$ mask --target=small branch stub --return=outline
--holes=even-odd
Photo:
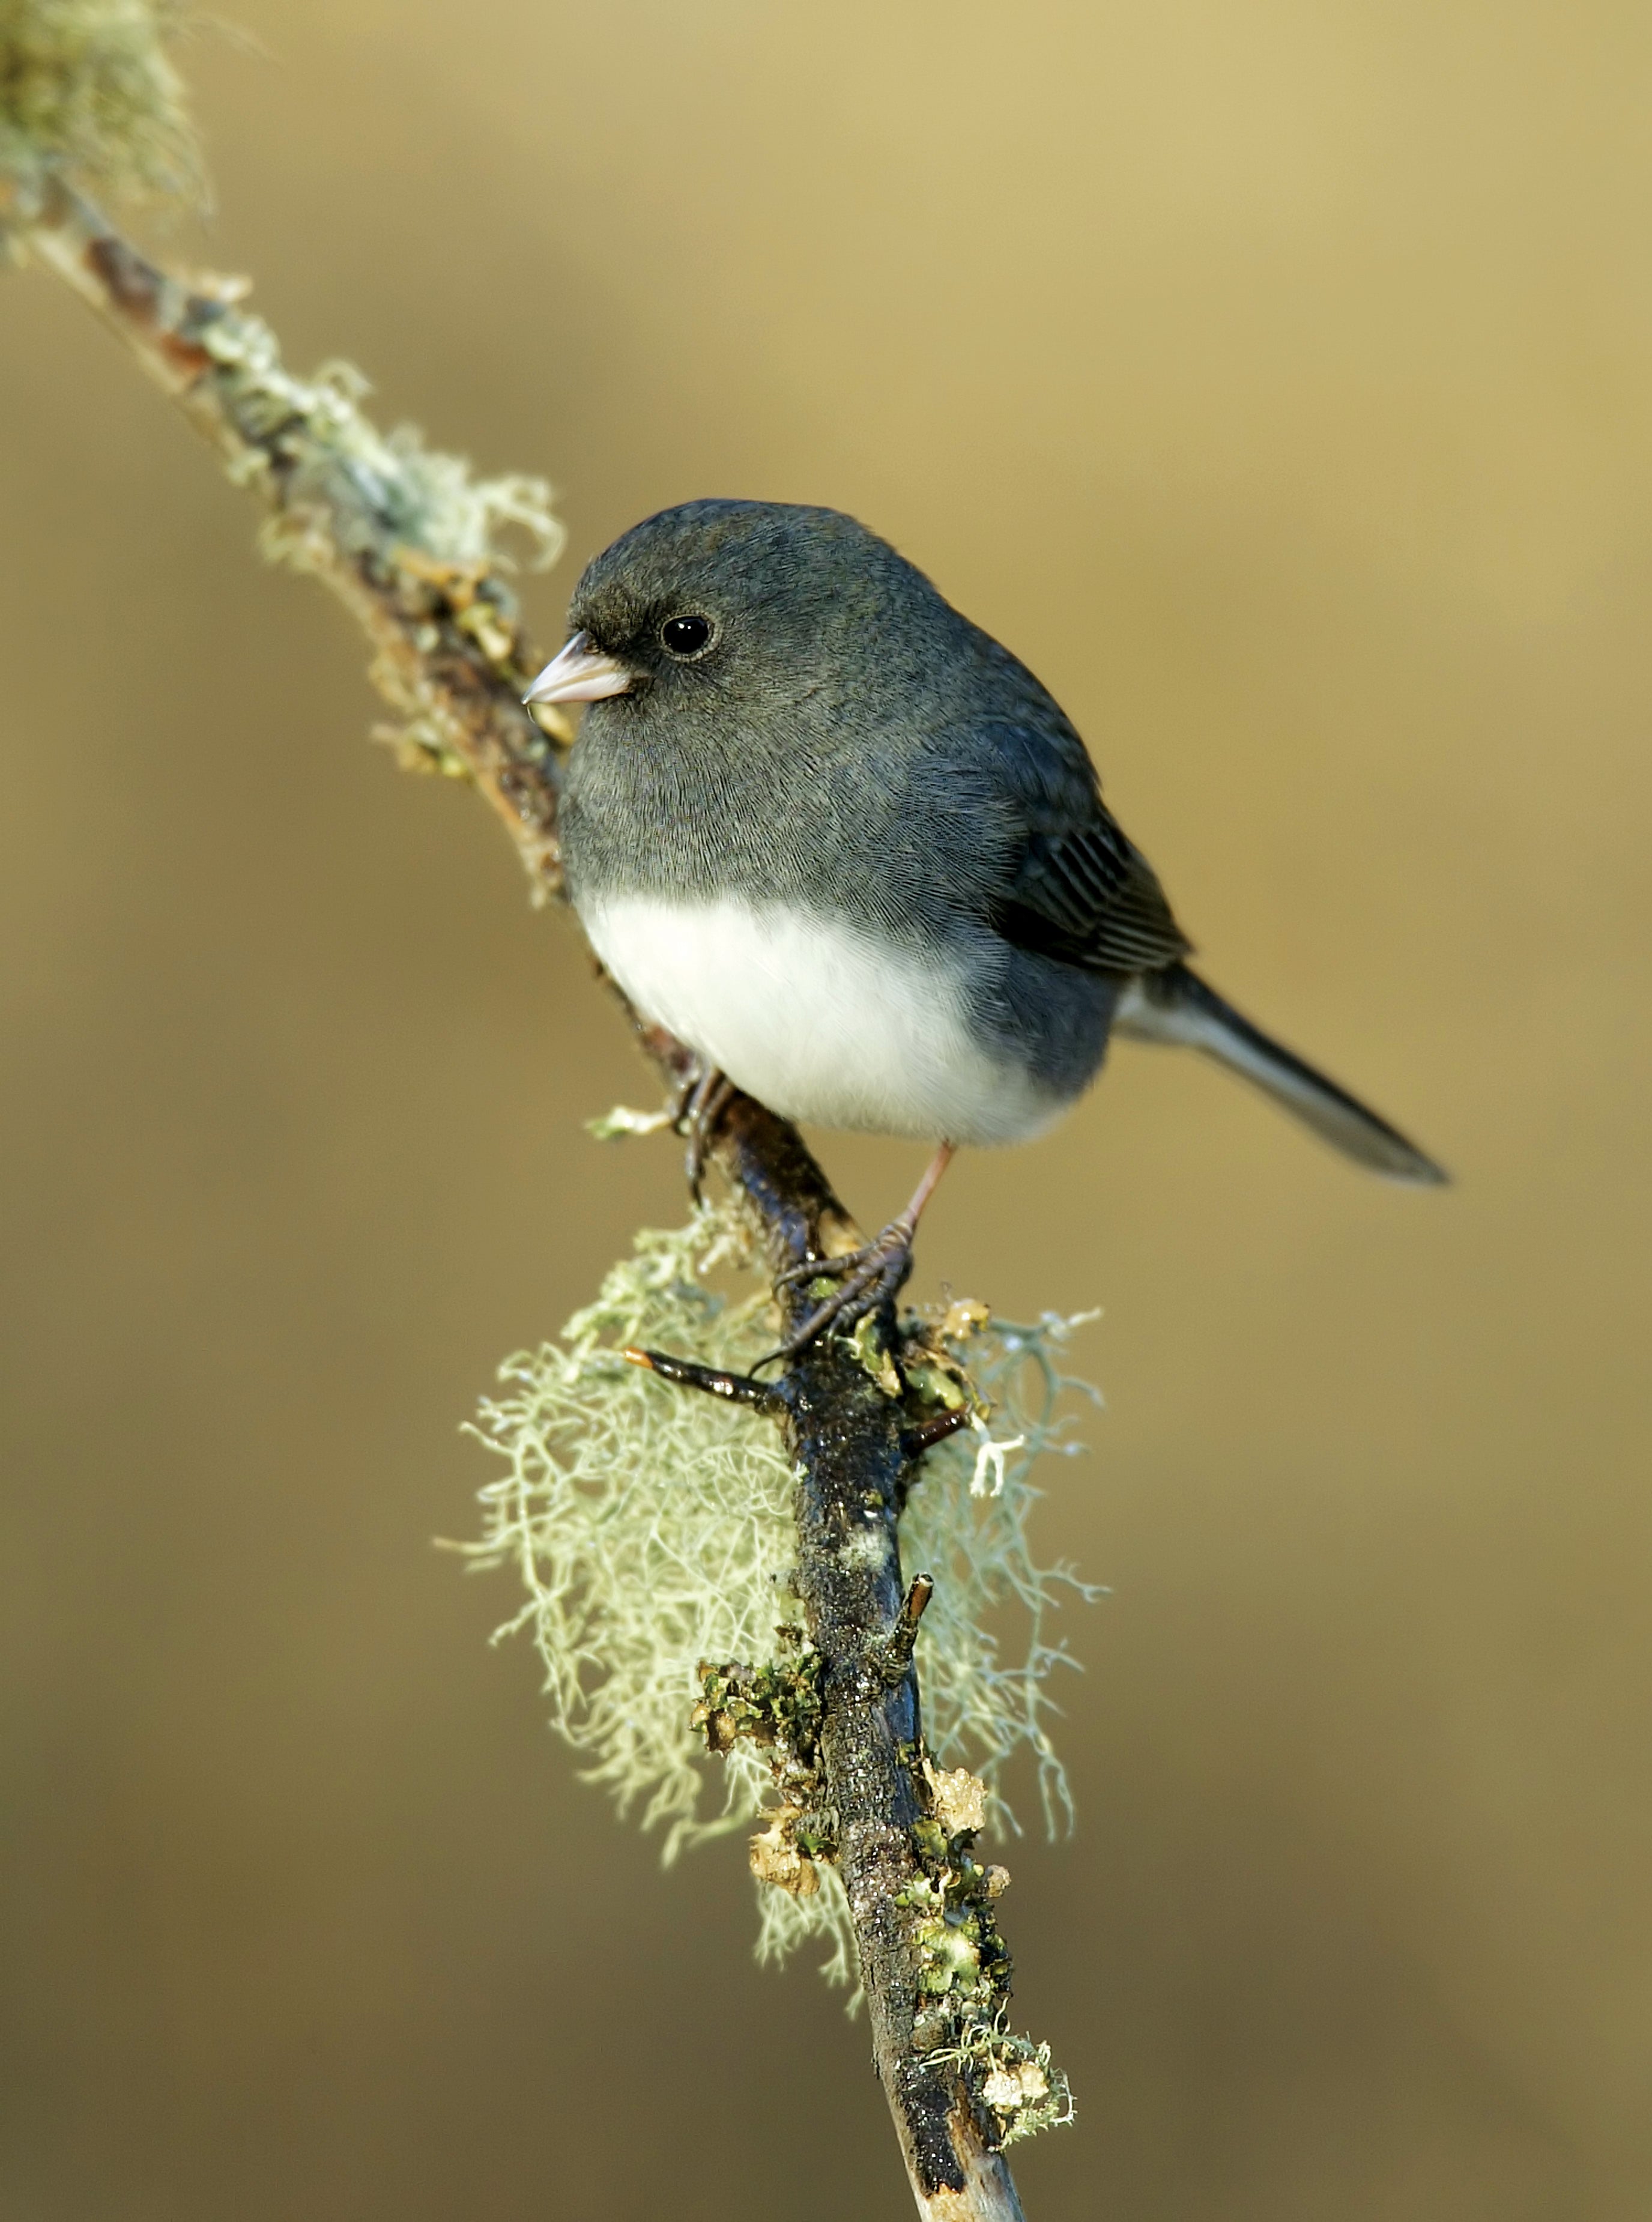
[[[883,1643],[879,1665],[886,1680],[892,1685],[899,1683],[911,1667],[920,1621],[933,1595],[935,1584],[927,1573],[914,1576],[906,1593],[895,1625]]]
[[[776,1409],[782,1402],[774,1385],[757,1381],[749,1376],[727,1372],[653,1350],[628,1347],[622,1353],[627,1362],[653,1373],[668,1384],[694,1389],[730,1403],[744,1404],[767,1414]]]
[[[927,1451],[970,1423],[971,1413],[966,1406],[961,1406],[957,1409],[945,1411],[915,1426],[908,1431],[904,1440],[904,1447],[908,1459],[915,1462]]]

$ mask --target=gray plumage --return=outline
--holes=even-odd
[[[770,1107],[793,1116],[958,1141],[1013,1140],[1049,1124],[1099,1070],[1110,1031],[1195,1046],[1241,1072],[1344,1152],[1393,1177],[1426,1182],[1443,1176],[1393,1128],[1235,1014],[1186,967],[1189,948],[1151,868],[1109,813],[1084,744],[1058,704],[1018,659],[952,607],[917,569],[852,518],[826,509],[700,500],[646,519],[593,562],[577,585],[568,615],[576,637],[529,698],[591,700],[568,771],[562,830],[568,891],[595,945],[633,1001]]]

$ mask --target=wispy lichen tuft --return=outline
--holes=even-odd
[[[499,1375],[506,1393],[484,1402],[476,1433],[509,1470],[483,1491],[484,1537],[469,1549],[485,1563],[513,1560],[528,1591],[528,1602],[499,1634],[530,1629],[544,1664],[553,1725],[589,1761],[588,1778],[608,1786],[624,1812],[640,1803],[644,1826],[665,1825],[668,1859],[696,1834],[736,1825],[756,1810],[767,1771],[743,1749],[732,1755],[723,1820],[704,1823],[698,1811],[705,1775],[689,1727],[700,1660],[710,1657],[775,1658],[777,1626],[798,1612],[784,1587],[790,1552],[791,1470],[772,1428],[754,1416],[692,1394],[669,1393],[621,1356],[625,1346],[658,1344],[705,1365],[742,1370],[762,1349],[761,1302],[731,1306],[706,1286],[707,1275],[740,1255],[744,1240],[732,1216],[708,1211],[679,1233],[639,1234],[635,1256],[611,1271],[597,1301],[570,1320],[559,1342],[507,1359]]]
[[[623,1359],[625,1346],[654,1346],[718,1370],[744,1372],[774,1338],[766,1292],[733,1302],[707,1285],[718,1269],[746,1263],[744,1237],[731,1213],[707,1210],[681,1231],[646,1233],[556,1343],[512,1357],[500,1370],[505,1393],[483,1403],[476,1434],[506,1467],[482,1492],[483,1537],[465,1549],[478,1564],[514,1563],[529,1595],[501,1634],[531,1630],[543,1664],[553,1723],[621,1805],[664,1830],[667,1858],[696,1838],[767,1819],[775,1835],[773,1769],[762,1745],[743,1736],[719,1741],[722,1809],[706,1815],[705,1662],[738,1660],[757,1677],[796,1672],[799,1606],[791,1591],[794,1476],[770,1422],[713,1398],[671,1390]],[[1048,1730],[1047,1676],[1066,1651],[1046,1639],[1046,1616],[1064,1586],[1089,1595],[1065,1569],[1040,1569],[1028,1550],[1024,1523],[1039,1495],[1027,1477],[1034,1459],[1060,1434],[1056,1403],[1069,1386],[1056,1361],[1074,1323],[1049,1316],[1033,1330],[972,1323],[967,1346],[972,1378],[995,1407],[991,1436],[967,1433],[931,1453],[902,1522],[903,1558],[938,1580],[920,1645],[927,1742],[941,1757],[964,1756],[989,1785],[1018,1748],[1033,1751],[1052,1822],[1071,1809]],[[763,1958],[823,1939],[829,1976],[851,1980],[854,1952],[842,1886],[829,1857],[785,1888],[775,1878],[795,1851],[784,1830],[759,1870]],[[1027,1653],[1006,1663],[989,1620],[1007,1603],[1027,1621]],[[699,1699],[703,1732],[689,1725]]]
[[[1032,1328],[988,1321],[957,1346],[976,1391],[993,1407],[990,1422],[962,1431],[930,1453],[900,1525],[903,1563],[932,1574],[937,1587],[923,1622],[920,1648],[927,1742],[942,1760],[966,1762],[996,1794],[1004,1762],[1022,1748],[1034,1755],[1046,1823],[1052,1834],[1072,1822],[1073,1810],[1067,1781],[1046,1726],[1056,1708],[1046,1685],[1055,1668],[1077,1666],[1064,1640],[1050,1641],[1047,1623],[1064,1593],[1090,1601],[1101,1593],[1064,1565],[1043,1567],[1032,1557],[1027,1529],[1041,1492],[1030,1479],[1036,1461],[1049,1451],[1067,1454],[1083,1448],[1067,1434],[1070,1415],[1060,1409],[1067,1394],[1100,1402],[1092,1386],[1061,1371],[1059,1360],[1074,1332],[1091,1314],[1066,1318],[1051,1312]],[[1024,1619],[1026,1649],[1006,1661],[994,1621],[1007,1604]],[[1014,1816],[998,1794],[996,1809],[1014,1823]]]
[[[53,174],[116,206],[168,200],[198,206],[205,199],[205,179],[181,80],[166,55],[166,44],[186,20],[176,0],[0,0],[0,187],[8,185],[25,204],[36,198]]]

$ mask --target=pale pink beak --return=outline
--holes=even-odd
[[[576,631],[561,651],[538,675],[523,699],[525,705],[588,702],[628,692],[632,683],[631,675],[613,659],[594,650],[588,632]]]

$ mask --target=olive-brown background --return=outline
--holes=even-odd
[[[548,645],[576,564],[646,510],[711,491],[833,502],[873,520],[1034,666],[1074,712],[1222,984],[1415,1128],[1460,1176],[1444,1196],[1369,1183],[1196,1063],[1125,1050],[1097,1095],[1044,1145],[962,1164],[927,1225],[920,1273],[1017,1310],[1104,1304],[1084,1356],[1109,1395],[1086,1461],[1054,1469],[1040,1538],[1115,1591],[1079,1623],[1065,1740],[1083,1815],[1076,1840],[1011,1851],[1019,2012],[1072,2069],[1081,2120],[1020,2159],[1030,2213],[1184,2222],[1630,2222],[1652,2200],[1646,1419],[1648,592],[1652,586],[1649,19],[1628,5],[1109,0],[1109,5],[517,0],[237,0],[262,55],[204,34],[189,50],[221,205],[196,254],[251,272],[295,361],[349,354],[440,442],[558,481],[571,547],[530,600]],[[681,1210],[675,1150],[589,1143],[580,1120],[648,1086],[567,920],[531,914],[507,844],[462,789],[399,778],[371,747],[360,645],[323,597],[253,560],[248,505],[61,288],[7,277],[0,377],[3,1367],[4,2222],[889,2216],[908,2208],[864,2038],[807,1969],[760,1973],[738,1848],[713,1846],[665,1874],[546,1733],[527,1648],[487,1649],[512,1578],[468,1581],[429,1539],[471,1530],[482,1455],[455,1432],[498,1359],[581,1302],[632,1227]],[[905,1193],[913,1149],[828,1139],[828,1162],[874,1223]]]

